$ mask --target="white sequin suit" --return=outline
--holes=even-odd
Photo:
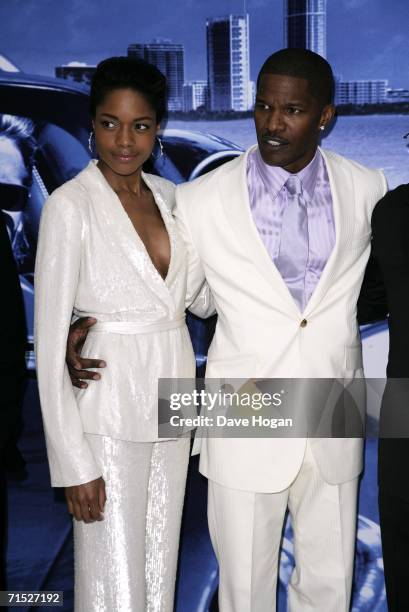
[[[52,486],[61,487],[85,483],[102,476],[106,483],[107,501],[104,521],[90,524],[74,521],[75,567],[75,612],[141,612],[145,610],[165,612],[172,610],[180,524],[189,448],[189,439],[157,441],[157,378],[194,377],[194,356],[184,318],[187,275],[187,252],[179,237],[171,211],[174,201],[174,185],[162,178],[143,174],[143,179],[152,191],[168,232],[171,246],[171,259],[166,281],[159,275],[116,194],[93,161],[79,175],[56,190],[46,202],[41,219],[36,266],[36,350],[38,379]],[[72,314],[79,316],[93,315],[99,321],[88,336],[82,354],[103,359],[108,363],[99,382],[91,382],[87,390],[73,390],[65,363],[65,345]]]

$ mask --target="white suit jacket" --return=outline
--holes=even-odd
[[[84,433],[100,434],[131,441],[153,441],[157,439],[157,378],[162,377],[194,377],[195,369],[194,355],[184,319],[187,273],[186,249],[179,235],[171,212],[174,202],[174,185],[161,177],[143,174],[143,178],[153,193],[169,234],[171,249],[170,267],[165,281],[157,272],[120,201],[93,161],[76,177],[56,190],[46,202],[42,215],[36,263],[35,298],[36,357],[40,396],[52,482],[53,486],[67,486],[87,482],[101,475],[92,455]],[[91,383],[86,391],[72,388],[65,361],[66,339],[73,312],[78,316],[93,316],[111,330],[90,331],[81,355],[103,358],[107,363],[100,381]],[[120,334],[112,331],[112,322],[120,322]]]
[[[317,286],[303,314],[299,309],[263,244],[252,218],[246,177],[247,153],[192,182],[177,187],[175,215],[190,254],[189,283],[191,292],[206,278],[212,292],[218,314],[218,321],[214,338],[209,351],[206,376],[210,378],[274,377],[297,378],[363,377],[361,347],[356,314],[356,305],[370,248],[372,209],[388,188],[383,174],[330,152],[322,150],[331,186],[336,234],[335,245]],[[270,492],[283,490],[294,480],[300,468],[305,450],[306,439],[241,439],[203,438],[201,446],[200,470],[209,478],[228,487],[251,491]],[[362,441],[354,439],[313,439],[312,446],[315,458],[324,479],[330,483],[340,483],[356,477],[362,469]],[[307,325],[300,325],[305,318]]]

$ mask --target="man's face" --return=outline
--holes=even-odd
[[[331,120],[335,110],[331,104],[323,107],[309,91],[307,79],[266,73],[261,76],[257,93],[254,114],[255,125],[260,153],[264,162],[269,165],[282,167],[289,172],[296,173],[303,169],[313,158],[318,145],[321,125],[326,126]]]
[[[27,200],[28,192],[26,185],[29,174],[24,162],[23,157],[18,147],[13,140],[7,137],[0,137],[0,208],[12,211],[19,211],[23,209]]]

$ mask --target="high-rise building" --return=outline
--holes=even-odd
[[[207,19],[207,55],[209,98],[209,104],[210,110],[219,111],[231,110],[238,111],[246,111],[250,107],[249,98],[249,19],[247,15],[232,15]]]
[[[81,62],[70,62],[69,64],[55,67],[55,76],[62,79],[71,80],[75,82],[82,83],[86,85],[90,85],[92,77],[96,70],[96,66],[91,66]]]
[[[184,104],[183,111],[188,112],[194,110],[196,110],[200,107],[205,107],[207,102],[207,81],[201,80],[196,80],[185,83],[183,89],[183,100]]]
[[[341,80],[341,81],[336,82],[336,89],[335,102],[340,105],[345,104],[363,105],[364,104],[381,104],[387,102],[387,94],[388,80],[361,80],[345,81]]]
[[[285,46],[289,48],[303,48],[308,49],[324,57],[326,56],[326,0],[284,0],[284,32]]]
[[[389,88],[387,91],[387,101],[390,102],[409,102],[409,89],[399,88]]]
[[[184,46],[181,44],[176,44],[166,39],[156,39],[151,43],[139,43],[128,45],[128,56],[138,57],[144,59],[158,68],[166,76],[168,84],[168,107],[170,111],[175,110],[179,111],[183,109],[184,62]]]
[[[253,110],[255,102],[256,94],[256,83],[253,81],[249,81],[249,90],[248,97],[249,95],[248,102],[248,110]]]

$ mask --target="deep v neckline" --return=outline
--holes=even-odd
[[[145,254],[148,264],[154,273],[166,287],[173,261],[173,251],[174,249],[172,233],[166,213],[166,207],[162,207],[162,202],[160,202],[160,196],[155,191],[154,187],[147,177],[147,176],[142,170],[141,177],[146,186],[152,194],[153,198],[163,222],[168,236],[170,253],[169,262],[165,277],[164,278],[155,265],[147,249],[145,244],[140,236],[129,215],[125,209],[119,196],[111,186],[106,178],[95,162],[95,168],[99,173],[106,184],[112,193],[119,208],[119,212],[131,231],[134,235],[139,246]]]

